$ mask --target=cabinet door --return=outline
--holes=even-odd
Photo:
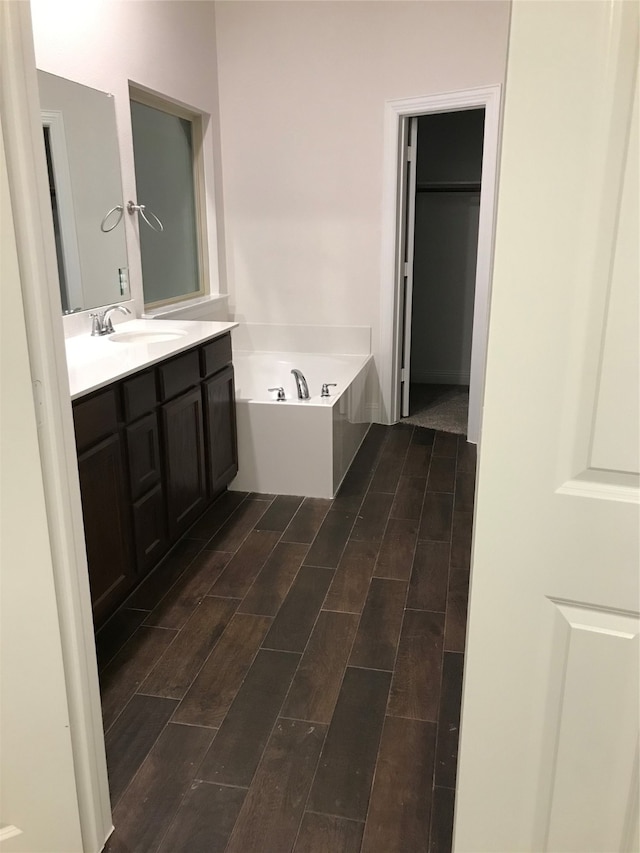
[[[114,434],[80,455],[78,459],[80,483],[91,594],[95,622],[98,626],[125,596],[133,581],[130,543],[129,508],[124,487],[122,447],[119,435]]]
[[[212,496],[223,489],[233,478],[238,471],[234,379],[233,367],[227,367],[202,384],[205,406],[206,441],[208,462],[209,490]]]
[[[199,386],[163,405],[161,410],[163,431],[166,493],[168,513],[169,535],[172,541],[184,531],[204,510],[207,498],[207,490],[205,472],[202,402],[201,392]]]
[[[167,547],[165,510],[161,483],[133,504],[133,514],[134,540],[137,571],[139,575],[145,574],[159,562]]]
[[[152,412],[126,428],[127,451],[129,467],[129,477],[132,501],[135,501],[148,491],[160,481],[161,474],[160,465],[160,456],[156,413]]]

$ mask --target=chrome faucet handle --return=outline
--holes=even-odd
[[[277,387],[273,388],[269,388],[268,391],[271,392],[277,392],[277,401],[285,401],[285,395],[284,388],[282,387]]]
[[[321,397],[329,397],[330,395],[329,388],[332,387],[336,387],[338,383],[323,383],[322,386],[321,393]]]
[[[89,316],[92,322],[91,336],[99,336],[101,333],[102,323],[101,318],[99,313],[90,313]]]

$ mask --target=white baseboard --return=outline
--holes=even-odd
[[[448,371],[416,371],[412,369],[410,381],[413,383],[432,384],[451,384],[470,385],[470,372]]]

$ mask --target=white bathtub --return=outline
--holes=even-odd
[[[367,376],[373,358],[369,355],[321,355],[317,354],[234,351],[239,464],[239,473],[228,488],[235,490],[329,498],[334,496],[370,424],[366,398]],[[298,400],[292,368],[298,368],[308,381],[310,400]],[[284,388],[286,400],[278,402],[275,393],[267,390],[279,386]],[[322,383],[335,383],[336,387],[330,387],[331,397],[320,397]]]

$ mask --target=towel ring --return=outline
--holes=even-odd
[[[164,226],[157,216],[151,211],[146,209],[145,204],[137,204],[130,200],[127,204],[127,211],[132,215],[137,211],[151,229],[159,233],[164,231]],[[148,213],[156,222],[159,227],[156,227],[147,217],[146,213]]]
[[[108,233],[116,228],[122,219],[124,209],[122,205],[116,205],[110,209],[104,217],[100,225],[101,229],[104,233]],[[105,227],[107,221],[111,215],[118,210],[119,215],[114,224],[109,227]]]

